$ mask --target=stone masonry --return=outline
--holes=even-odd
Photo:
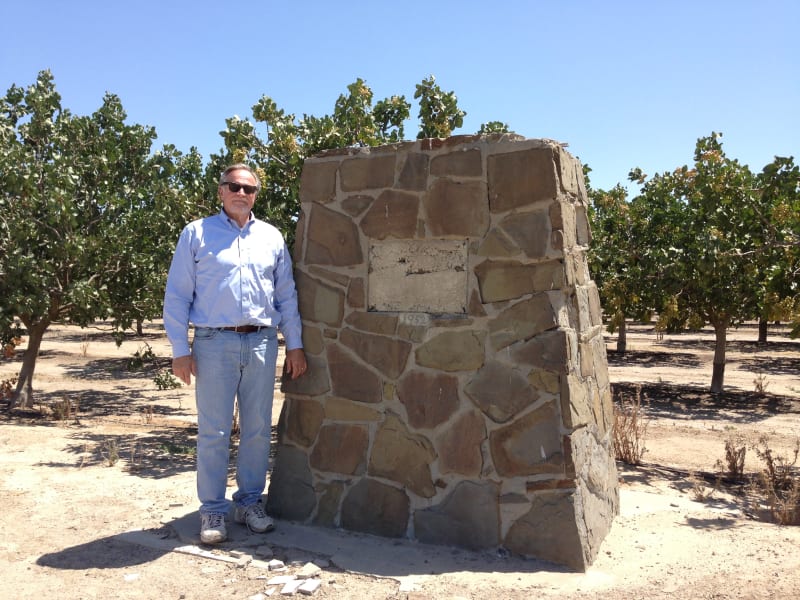
[[[305,161],[300,188],[302,211],[298,222],[294,260],[309,372],[299,380],[283,382],[286,399],[280,419],[278,445],[266,508],[273,516],[305,523],[478,550],[498,548],[584,570],[591,564],[618,511],[617,475],[611,444],[612,406],[598,292],[588,273],[586,251],[590,240],[586,192],[580,163],[555,142],[508,135],[428,139],[375,148],[352,148],[327,152]]]

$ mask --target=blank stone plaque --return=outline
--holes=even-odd
[[[370,311],[466,314],[467,301],[467,240],[376,240],[371,243],[369,251],[368,304]]]

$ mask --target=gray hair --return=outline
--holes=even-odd
[[[221,186],[227,181],[226,178],[232,171],[240,170],[244,170],[250,173],[256,181],[256,185],[259,192],[261,188],[260,178],[254,169],[247,165],[243,163],[237,163],[227,167],[222,173],[219,179],[219,185]]]

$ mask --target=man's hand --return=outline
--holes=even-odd
[[[303,348],[299,348],[286,351],[286,360],[284,366],[284,373],[293,380],[296,379],[305,373],[307,369],[307,363]]]
[[[184,356],[173,358],[172,365],[173,374],[186,384],[191,385],[191,376],[196,374],[196,364],[192,354]]]

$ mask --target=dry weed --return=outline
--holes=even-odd
[[[78,405],[77,400],[74,404],[69,398],[63,398],[62,400],[54,402],[50,407],[54,419],[60,421],[66,421],[74,418],[77,420]]]
[[[3,346],[3,357],[7,359],[12,358],[15,354],[17,346],[21,345],[23,339],[19,336],[16,336]]]
[[[133,442],[130,452],[130,458],[128,464],[127,470],[130,472],[136,472],[141,470],[143,462],[143,458],[141,449],[138,442]]]
[[[153,423],[154,417],[154,411],[153,407],[148,405],[148,406],[142,408],[140,412],[143,423],[149,425]]]
[[[791,458],[776,454],[769,445],[769,439],[763,435],[753,447],[754,452],[763,461],[764,466],[756,482],[756,489],[769,510],[772,517],[777,523],[784,525],[800,525],[800,475],[795,467],[800,453],[800,439],[796,440]]]
[[[620,397],[620,403],[614,407],[614,420],[613,431],[615,458],[628,464],[639,465],[646,450],[644,442],[648,424],[648,420],[644,415],[641,404],[641,386],[637,386],[635,396],[631,398]]]
[[[111,438],[104,442],[101,448],[101,454],[106,461],[108,466],[113,466],[118,462],[120,457],[119,452],[119,441],[115,438]]]
[[[693,500],[699,502],[705,502],[711,499],[715,493],[719,490],[721,483],[721,478],[718,477],[715,481],[713,487],[708,485],[707,481],[702,477],[695,473],[690,476],[689,480],[692,485],[692,489],[691,492]]]
[[[0,381],[0,400],[10,400],[15,391],[16,386],[18,379],[15,375],[14,377]]]
[[[766,391],[769,384],[766,377],[763,373],[759,373],[753,381],[754,385],[754,391],[758,394],[764,394]]]
[[[742,481],[744,474],[744,469],[747,446],[746,441],[742,436],[737,436],[733,438],[728,438],[725,442],[725,464],[723,465],[721,461],[717,461],[718,468],[723,469],[728,478],[734,482]]]

